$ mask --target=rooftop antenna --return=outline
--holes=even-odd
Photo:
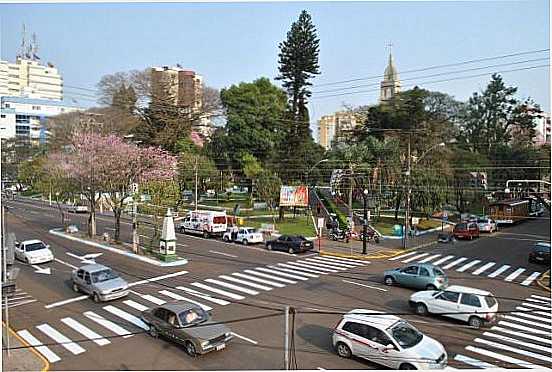
[[[29,46],[31,58],[34,60],[40,60],[40,58],[38,56],[38,43],[36,35],[36,33],[33,33],[32,35],[32,39],[30,47]]]
[[[391,56],[393,44],[390,42],[385,46],[387,46],[389,50],[389,53]]]
[[[26,50],[26,32],[25,23],[23,23],[22,32],[22,36],[21,47],[20,52],[18,56],[21,58],[25,58]]]

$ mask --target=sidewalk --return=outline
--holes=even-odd
[[[8,356],[8,351],[4,350],[2,352],[2,367],[3,371],[48,371],[49,367],[48,361],[38,353],[35,349],[31,347],[22,339],[12,330],[7,328],[3,322],[2,325],[2,342],[3,348],[7,346],[6,337],[9,337],[9,344],[10,348],[25,347],[20,349],[10,350]]]

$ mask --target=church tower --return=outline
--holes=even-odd
[[[399,78],[398,72],[394,63],[394,60],[390,49],[388,64],[384,72],[384,78],[380,85],[380,103],[383,103],[393,98],[396,94],[400,92],[401,84]]]

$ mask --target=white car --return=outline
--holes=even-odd
[[[495,297],[491,293],[486,291],[462,286],[455,285],[447,287],[445,290],[437,291],[423,291],[413,294],[410,298],[409,303],[419,315],[425,315],[429,313],[437,314],[466,322],[471,326],[475,328],[480,328],[486,323],[495,321],[497,317],[498,307],[498,303]]]
[[[53,261],[54,259],[53,253],[45,243],[39,240],[29,240],[21,242],[15,242],[15,256],[16,258],[29,264],[39,264],[47,262]]]
[[[236,235],[232,237],[232,232],[231,230],[224,233],[223,238],[224,241],[234,241],[243,243],[244,245],[257,243],[261,243],[264,241],[263,234],[254,228],[250,227],[243,227],[238,230]]]
[[[481,233],[482,232],[487,232],[491,233],[497,231],[497,223],[493,220],[489,218],[479,218],[477,221],[478,227]]]
[[[69,208],[69,210],[70,212],[75,213],[88,213],[88,206],[84,205],[74,205]]]
[[[447,354],[442,344],[435,340],[423,334],[405,320],[393,315],[378,315],[382,312],[360,309],[356,309],[345,314],[334,330],[332,338],[333,345],[339,357],[348,358],[354,355],[388,367],[392,369],[444,369],[447,364]]]

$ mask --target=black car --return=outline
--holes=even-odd
[[[275,240],[267,241],[266,246],[268,250],[279,250],[286,251],[291,254],[295,253],[304,252],[308,251],[313,249],[313,243],[302,236],[282,235]]]
[[[551,247],[550,243],[538,242],[533,246],[533,250],[529,254],[528,259],[530,263],[550,264],[551,256]]]

